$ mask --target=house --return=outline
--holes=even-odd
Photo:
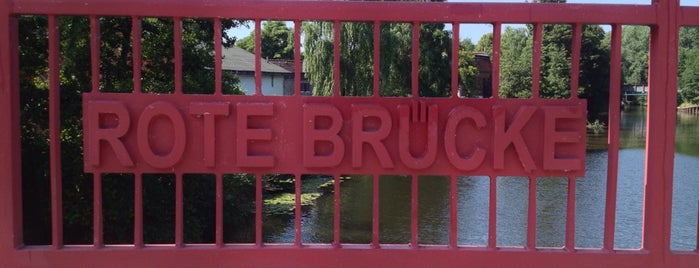
[[[231,72],[237,74],[239,78],[241,87],[247,96],[255,94],[255,55],[239,47],[233,46],[231,47],[222,49],[222,68],[224,72]],[[261,89],[263,95],[285,95],[285,84],[288,85],[290,80],[293,86],[294,73],[262,58],[261,63]]]
[[[273,64],[277,65],[287,70],[292,73],[289,80],[285,81],[284,91],[285,95],[293,95],[294,91],[294,84],[295,64],[294,60],[274,59],[270,59],[269,62]],[[303,60],[300,61],[301,65],[300,90],[300,95],[312,95],[312,87],[310,83],[305,74],[303,64]]]
[[[476,84],[477,92],[479,92],[481,97],[486,98],[492,97],[492,65],[490,56],[486,53],[475,53],[474,56],[476,62],[476,66],[478,71],[478,75]]]

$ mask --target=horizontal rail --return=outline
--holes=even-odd
[[[276,20],[317,20],[342,21],[441,22],[462,22],[485,23],[499,22],[504,23],[526,23],[530,22],[549,23],[565,23],[574,22],[596,24],[616,23],[625,24],[640,24],[647,25],[656,23],[656,7],[651,5],[567,4],[563,5],[520,3],[430,3],[404,2],[325,2],[320,4],[316,1],[243,1],[227,0],[206,2],[186,0],[169,1],[165,0],[144,1],[132,0],[110,1],[92,1],[70,0],[51,2],[36,0],[16,0],[12,8],[12,13],[17,14],[89,15],[112,16],[169,17],[265,19]]]
[[[699,7],[680,7],[679,17],[680,19],[680,23],[679,21],[680,26],[689,25],[695,26],[699,26]]]
[[[544,250],[532,251],[524,249],[507,249],[489,250],[460,248],[456,251],[441,247],[428,247],[423,250],[412,250],[409,245],[385,247],[373,250],[370,245],[353,245],[353,249],[337,250],[330,244],[323,245],[310,245],[301,249],[290,246],[266,246],[262,249],[252,246],[225,246],[221,249],[214,246],[196,246],[181,248],[154,246],[135,251],[131,247],[108,246],[101,250],[95,250],[86,255],[84,250],[92,247],[67,246],[62,251],[48,250],[15,251],[13,260],[20,261],[9,266],[38,266],[49,263],[54,267],[73,267],[77,262],[86,267],[177,267],[197,259],[197,266],[202,267],[232,266],[239,267],[379,267],[461,267],[469,263],[477,263],[479,267],[509,267],[514,259],[518,259],[518,267],[542,267],[541,259],[546,259],[546,267],[614,267],[621,263],[633,267],[646,267],[651,255],[643,251],[617,251],[617,254],[599,250],[578,250],[579,254],[571,254],[564,250]],[[103,260],[116,260],[120,262],[106,262]]]

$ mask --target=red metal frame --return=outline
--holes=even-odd
[[[699,26],[699,7],[680,7],[679,0],[653,0],[652,5],[442,3],[384,2],[252,1],[227,0],[204,4],[194,0],[116,1],[92,1],[2,0],[0,4],[0,149],[0,257],[8,267],[85,267],[163,266],[314,267],[340,266],[351,267],[403,266],[407,267],[475,265],[481,267],[523,266],[580,267],[699,267],[699,250],[676,252],[670,250],[670,229],[674,151],[676,90],[676,86],[678,36],[679,26]],[[568,196],[565,243],[561,249],[536,248],[536,180],[540,173],[529,174],[529,196],[527,242],[524,248],[501,248],[496,245],[496,176],[508,174],[489,170],[478,170],[490,179],[490,202],[487,245],[482,247],[463,247],[457,243],[457,200],[456,183],[458,172],[447,169],[443,172],[451,178],[449,244],[433,246],[418,244],[417,202],[418,172],[410,169],[397,169],[412,176],[410,239],[409,245],[388,245],[379,243],[379,188],[380,162],[369,164],[373,176],[372,239],[368,245],[344,244],[340,242],[340,175],[353,171],[352,167],[321,169],[319,173],[334,175],[334,231],[332,244],[303,244],[301,238],[301,174],[309,174],[307,169],[293,168],[284,170],[295,174],[295,241],[290,244],[265,244],[262,238],[262,174],[281,170],[254,168],[235,170],[255,173],[256,213],[255,244],[226,244],[223,240],[223,185],[221,172],[216,174],[216,239],[214,245],[186,244],[183,238],[183,198],[182,169],[175,172],[176,195],[175,240],[173,245],[145,245],[143,239],[142,173],[154,170],[139,168],[121,171],[134,173],[134,244],[125,246],[105,245],[103,240],[101,183],[102,173],[115,170],[86,167],[94,176],[93,246],[63,244],[60,144],[59,34],[57,15],[89,16],[91,28],[92,91],[84,95],[85,101],[118,100],[141,107],[159,100],[167,100],[182,108],[194,98],[200,101],[228,101],[234,105],[242,100],[257,102],[256,107],[269,100],[261,91],[261,21],[266,20],[289,20],[295,23],[295,91],[293,96],[278,97],[274,102],[298,108],[305,103],[300,95],[300,26],[302,21],[331,21],[334,28],[335,51],[339,51],[341,22],[374,22],[374,59],[380,58],[380,23],[404,22],[413,24],[412,65],[412,99],[449,107],[461,102],[456,96],[456,69],[452,68],[452,97],[443,99],[420,99],[418,93],[419,23],[454,23],[454,56],[457,50],[459,23],[493,23],[493,99],[465,102],[474,106],[505,105],[512,109],[526,105],[584,105],[584,100],[577,100],[578,77],[582,29],[583,24],[612,24],[609,121],[609,147],[603,248],[599,249],[575,248],[575,182],[580,173],[556,173],[568,178]],[[49,103],[52,215],[52,243],[45,246],[25,246],[22,234],[22,190],[19,106],[19,71],[17,15],[47,15],[49,20]],[[616,250],[614,240],[619,138],[621,25],[648,25],[651,29],[649,85],[648,108],[642,250]],[[134,92],[130,94],[99,93],[99,16],[131,16],[133,29],[140,29],[140,17],[173,17],[175,53],[175,94],[161,97],[141,93],[141,64],[140,31],[133,31]],[[255,96],[222,96],[220,20],[225,18],[248,19],[255,22],[256,44],[255,78],[256,82]],[[182,97],[182,18],[214,19],[216,58],[215,94],[188,98]],[[525,23],[535,25],[532,66],[533,78],[532,100],[510,100],[498,98],[501,28],[504,23]],[[569,24],[573,26],[570,100],[539,100],[539,75],[542,26],[550,23]],[[346,107],[340,111],[348,114],[351,105],[340,99],[340,55],[336,52],[333,59],[334,96],[313,101]],[[383,98],[379,97],[379,79],[375,74],[373,82],[373,96],[352,99],[359,103],[378,103],[385,107],[414,103],[411,99]],[[423,112],[415,115],[413,120],[424,121],[428,115]],[[426,106],[412,104],[415,113]],[[377,73],[380,62],[376,60],[373,67]],[[290,112],[288,116],[300,116],[301,112]],[[456,56],[452,58],[452,66],[459,62]]]

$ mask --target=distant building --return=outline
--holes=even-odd
[[[223,60],[222,61],[222,67],[223,71],[231,72],[237,74],[240,80],[240,85],[246,95],[253,95],[255,92],[255,55],[241,48],[233,46],[231,47],[222,49]],[[287,95],[288,90],[284,88],[290,79],[293,93],[293,72],[281,67],[262,58],[261,63],[261,89],[263,95]]]
[[[476,85],[476,89],[480,94],[481,97],[486,98],[492,97],[492,65],[490,56],[486,53],[475,53],[474,56],[478,73]]]
[[[294,91],[294,82],[295,68],[295,64],[294,60],[270,59],[269,62],[270,63],[277,65],[291,72],[289,79],[286,79],[284,86],[284,95],[293,95]],[[301,60],[301,66],[300,91],[301,95],[312,95],[312,87],[305,75],[305,72],[303,72],[303,60]]]

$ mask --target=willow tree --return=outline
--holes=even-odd
[[[269,21],[262,24],[261,35],[261,57],[265,59],[284,59],[289,60],[293,59],[294,54],[293,47],[294,42],[293,35],[293,30],[282,21]],[[255,39],[255,35],[254,31],[247,36],[236,42],[236,46],[240,47],[254,54]]]
[[[340,23],[340,90],[342,95],[359,96],[371,95],[373,91],[374,52],[373,23]],[[412,38],[412,25],[405,23],[388,23],[380,25],[380,71],[380,94],[386,96],[406,96],[411,94]],[[450,92],[450,76],[451,32],[444,30],[444,24],[420,24],[419,49],[418,87],[420,96],[447,96]],[[314,89],[314,95],[331,95],[334,87],[333,75],[334,31],[332,22],[307,22],[303,24],[304,70]]]

